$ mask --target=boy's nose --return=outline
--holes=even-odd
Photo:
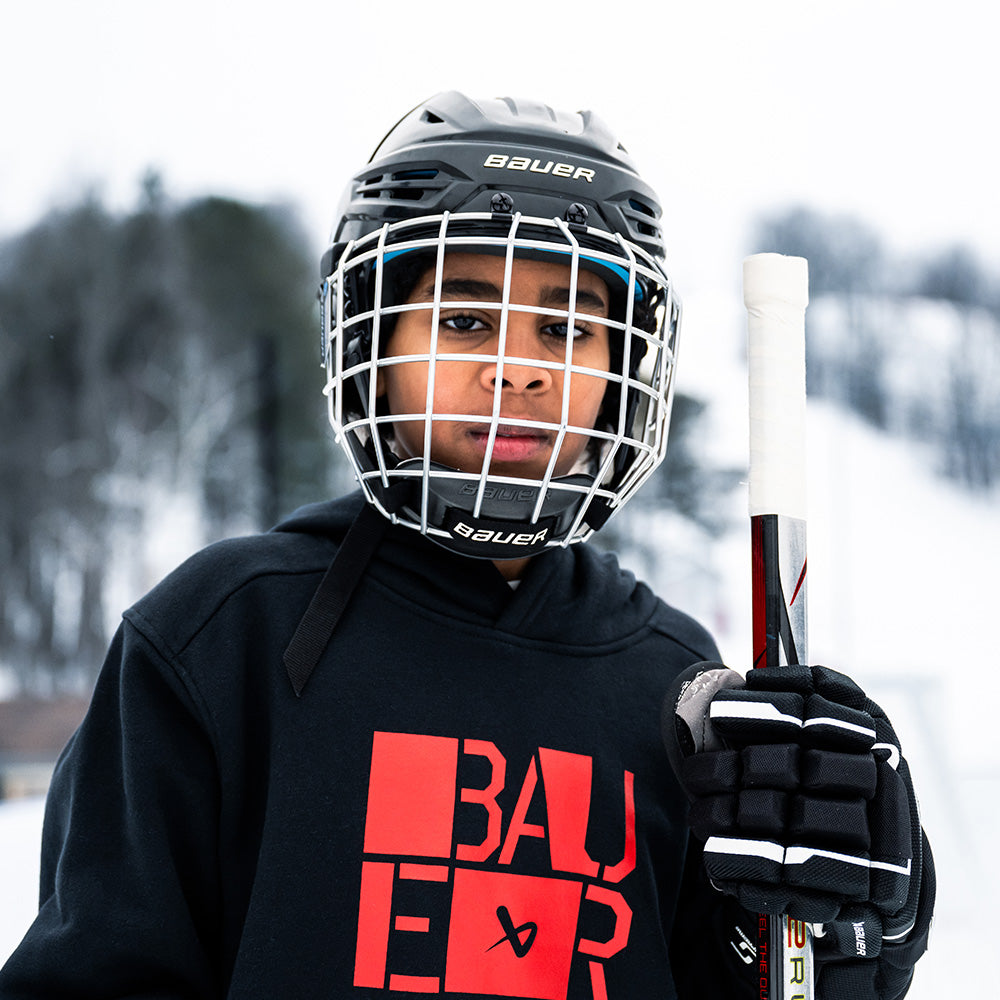
[[[529,392],[541,392],[551,388],[553,380],[553,370],[541,364],[532,363],[531,359],[539,353],[540,348],[538,335],[535,328],[536,318],[531,314],[522,314],[511,313],[508,323],[504,352],[504,361],[502,369],[502,388],[518,393]],[[481,374],[481,383],[491,392],[495,390],[498,367],[498,363],[492,362],[485,365]],[[508,358],[528,359],[526,361],[509,362]]]

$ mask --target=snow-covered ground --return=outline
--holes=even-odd
[[[39,866],[39,851],[44,799],[26,799],[0,803],[0,898],[0,965],[8,957],[29,925],[37,907]]]
[[[936,925],[930,953],[921,961],[910,999],[997,995],[992,975],[988,976],[983,940],[993,913],[986,911],[1000,890],[987,836],[1000,826],[1000,747],[991,713],[991,666],[997,654],[996,587],[992,577],[1000,554],[999,497],[972,497],[937,478],[928,455],[912,444],[874,433],[854,418],[823,403],[810,402],[809,573],[810,659],[850,672],[892,718],[914,773],[925,825],[934,846],[939,882]],[[700,330],[738,330],[739,318],[705,314],[689,303],[683,367],[687,391],[709,395],[718,460],[738,465],[745,453],[746,391],[744,371],[725,355],[738,353],[698,335]],[[31,919],[35,904],[41,801],[0,803],[0,961],[13,949]],[[706,560],[718,580],[717,593],[695,608],[718,635],[724,656],[734,667],[744,663],[749,646],[749,532],[741,527],[715,545]],[[668,600],[688,607],[684,573],[661,586]]]

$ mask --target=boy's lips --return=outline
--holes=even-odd
[[[550,435],[544,431],[523,427],[501,424],[497,428],[492,451],[492,460],[512,462],[523,461],[534,457],[549,447]],[[475,427],[468,432],[480,453],[485,454],[489,439],[489,429]]]

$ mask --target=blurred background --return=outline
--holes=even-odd
[[[998,886],[986,839],[1000,822],[1000,753],[987,695],[997,657],[995,566],[1000,556],[1000,222],[995,137],[997,13],[977,2],[776,2],[639,2],[610,11],[507,0],[503,5],[318,2],[43,0],[27,5],[0,1],[0,871],[0,963],[16,945],[35,909],[42,799],[56,754],[80,719],[119,613],[185,557],[212,539],[266,528],[299,505],[351,488],[325,425],[315,303],[319,258],[344,185],[398,117],[438,90],[532,97],[568,111],[591,107],[610,123],[664,202],[669,268],[685,306],[674,424],[666,467],[597,538],[670,600],[714,630],[729,664],[745,668],[750,646],[749,534],[746,517],[746,403],[741,258],[766,249],[809,257],[810,659],[850,672],[891,715],[910,761],[940,871],[936,934],[909,996],[958,995],[986,985],[987,972],[958,947],[983,930]]]

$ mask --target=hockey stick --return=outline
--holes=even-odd
[[[807,662],[806,621],[805,354],[804,319],[808,298],[808,266],[805,258],[766,253],[746,257],[743,266],[744,301],[748,315],[749,407],[750,423],[749,510],[751,522],[753,639],[753,668]],[[812,933],[808,925],[785,916],[776,919],[762,913],[758,920],[758,967],[761,997],[770,1000],[813,1000]]]

